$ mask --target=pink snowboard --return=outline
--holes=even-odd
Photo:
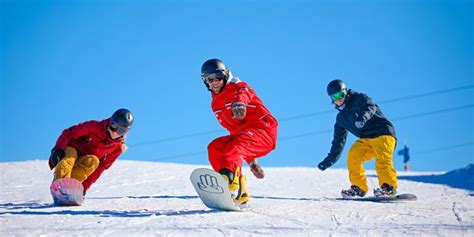
[[[53,182],[50,187],[51,194],[53,198],[55,205],[62,206],[77,206],[81,205],[84,199],[83,192],[84,189],[81,183],[77,180],[70,178],[62,178],[64,179],[59,179]]]

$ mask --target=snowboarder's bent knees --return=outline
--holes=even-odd
[[[210,59],[203,63],[201,70],[201,77],[205,85],[212,95],[212,102],[211,107],[217,119],[221,125],[229,131],[229,135],[217,138],[208,144],[208,155],[211,165],[215,171],[220,173],[225,179],[229,181],[229,190],[233,198],[240,204],[246,204],[249,200],[246,178],[242,173],[242,166],[244,159],[248,164],[251,171],[257,178],[264,178],[264,172],[256,159],[265,155],[276,148],[277,129],[278,123],[253,90],[247,83],[240,81],[237,77],[233,77],[230,71],[220,59]]]
[[[76,149],[72,147],[68,146],[65,149],[65,155],[59,162],[56,166],[54,174],[54,179],[67,178],[73,178],[81,182],[87,179],[90,174],[96,170],[100,162],[98,158],[94,155],[87,155],[78,157]]]
[[[106,169],[110,168],[117,158],[126,150],[125,141],[125,136],[131,128],[134,120],[131,112],[126,109],[118,109],[111,117],[101,121],[93,120],[81,123],[64,130],[60,136],[51,152],[49,163],[50,168],[54,169],[54,179],[71,178],[78,180],[84,187],[84,193],[88,190],[93,183],[97,180]]]
[[[390,196],[396,194],[397,182],[397,175],[393,163],[393,152],[396,144],[395,131],[393,124],[384,116],[378,105],[373,102],[371,98],[364,94],[347,89],[343,81],[339,80],[332,80],[327,87],[327,92],[336,108],[339,112],[334,127],[334,135],[330,152],[324,160],[318,164],[318,168],[323,171],[331,166],[339,159],[346,141],[348,132],[350,132],[359,138],[351,147],[348,153],[347,164],[351,186],[350,188],[341,192],[343,197],[364,196],[368,191],[367,181],[362,163],[375,158],[375,167],[378,177],[380,187],[374,190],[374,195],[379,196]]]

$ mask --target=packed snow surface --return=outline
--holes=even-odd
[[[205,166],[129,161],[119,161],[101,176],[98,182],[91,187],[82,206],[76,207],[53,207],[49,191],[52,175],[45,160],[35,161],[0,163],[0,236],[165,236],[351,236],[355,235],[376,236],[474,236],[474,197],[472,183],[465,180],[453,180],[460,176],[452,173],[399,172],[399,193],[414,193],[419,200],[393,203],[381,203],[338,200],[341,189],[350,187],[347,170],[331,169],[322,172],[314,168],[293,167],[283,168],[265,168],[266,176],[262,181],[252,176],[247,167],[243,169],[248,178],[251,201],[251,210],[244,212],[228,212],[212,210],[205,207],[195,192],[189,180],[190,173],[196,168]],[[375,171],[367,171],[370,189],[376,188],[378,184]],[[452,183],[468,183],[458,188]],[[468,173],[467,179],[474,179]]]

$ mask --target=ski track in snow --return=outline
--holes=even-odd
[[[337,200],[341,189],[350,186],[346,169],[330,169],[322,173],[315,168],[266,168],[266,177],[262,180],[255,179],[246,167],[243,172],[248,175],[249,190],[252,197],[250,210],[245,212],[225,212],[208,209],[200,201],[189,180],[190,173],[196,168],[204,166],[128,161],[118,161],[110,170],[106,171],[98,182],[92,186],[83,205],[78,207],[57,207],[53,205],[49,192],[52,175],[45,161],[0,163],[1,182],[0,189],[0,236],[56,236],[60,235],[81,236],[212,236],[349,236],[357,235],[374,236],[474,236],[474,196],[466,190],[452,188],[448,186],[404,180],[399,180],[399,193],[415,193],[419,199],[414,202],[382,203]],[[378,183],[373,171],[367,171],[370,189],[375,188]],[[432,173],[422,172],[399,172],[405,175],[427,175]]]

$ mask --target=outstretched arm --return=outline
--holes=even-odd
[[[337,162],[340,157],[346,142],[347,136],[348,133],[346,129],[340,126],[336,123],[334,126],[334,134],[331,148],[329,153],[325,159],[318,164],[318,168],[321,170],[324,170],[330,167],[335,163]]]
[[[252,89],[245,83],[240,82],[242,83],[238,83],[239,87],[234,96],[234,100],[232,104],[232,111],[233,117],[238,119],[242,119],[245,117],[246,113],[246,106],[248,105],[255,95]]]

